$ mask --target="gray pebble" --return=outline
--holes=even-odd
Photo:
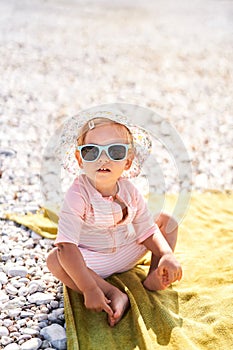
[[[42,329],[41,331],[41,335],[47,340],[51,343],[51,345],[60,350],[65,350],[66,348],[66,333],[63,327],[57,324],[53,324],[49,326]]]
[[[22,266],[13,266],[8,269],[8,276],[12,277],[15,276],[25,277],[28,273],[28,269],[26,267]]]
[[[34,317],[34,315],[35,313],[31,311],[22,311],[20,315],[21,319],[22,318]]]

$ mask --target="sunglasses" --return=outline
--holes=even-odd
[[[103,150],[104,150],[110,159],[114,161],[121,161],[125,159],[127,155],[128,149],[130,148],[130,144],[122,144],[118,143],[120,144],[111,144],[103,146],[93,144],[89,144],[78,146],[77,145],[77,149],[78,151],[79,149],[82,160],[86,162],[93,162],[97,160],[100,156]]]

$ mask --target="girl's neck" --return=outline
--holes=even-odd
[[[93,187],[99,192],[100,192],[103,197],[108,197],[112,196],[114,198],[116,195],[118,191],[118,184],[116,183],[110,185],[106,184],[105,185],[101,184],[99,185],[95,183],[95,184],[89,179],[88,179]]]
[[[118,186],[116,183],[113,187],[109,187],[108,189],[108,187],[100,188],[96,187],[97,191],[100,192],[103,197],[110,197],[110,196],[114,198],[115,198],[116,195],[118,191]]]

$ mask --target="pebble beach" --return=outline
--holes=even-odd
[[[168,130],[172,130],[183,146],[175,152],[166,149],[166,143],[157,147],[154,153],[164,180],[160,184],[152,158],[147,165],[150,173],[150,190],[177,194],[181,191],[222,191],[231,192],[233,182],[232,147],[233,125],[232,101],[233,91],[233,3],[229,1],[158,1],[113,1],[37,0],[29,1],[3,0],[0,4],[0,49],[1,53],[0,76],[0,246],[0,349],[11,350],[66,349],[66,338],[62,284],[53,277],[46,267],[45,259],[54,242],[42,237],[28,228],[4,219],[6,213],[35,213],[44,203],[41,168],[48,142],[65,120],[82,110],[98,105],[115,103],[135,105],[149,111],[147,117],[140,117],[137,122],[161,135],[161,141],[169,137]],[[177,158],[181,158],[185,176],[181,177],[177,170]]]

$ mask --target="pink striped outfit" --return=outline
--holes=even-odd
[[[122,205],[114,201],[112,197],[103,197],[92,185],[85,174],[76,178],[66,194],[62,208],[59,216],[58,233],[55,244],[66,242],[76,244],[79,248],[88,267],[104,278],[109,276],[114,273],[118,273],[126,271],[135,266],[139,259],[143,257],[147,250],[142,243],[145,239],[159,230],[152,217],[142,196],[133,184],[127,178],[120,178],[118,181],[118,191],[116,198]],[[122,206],[127,208],[127,214],[123,219]]]

